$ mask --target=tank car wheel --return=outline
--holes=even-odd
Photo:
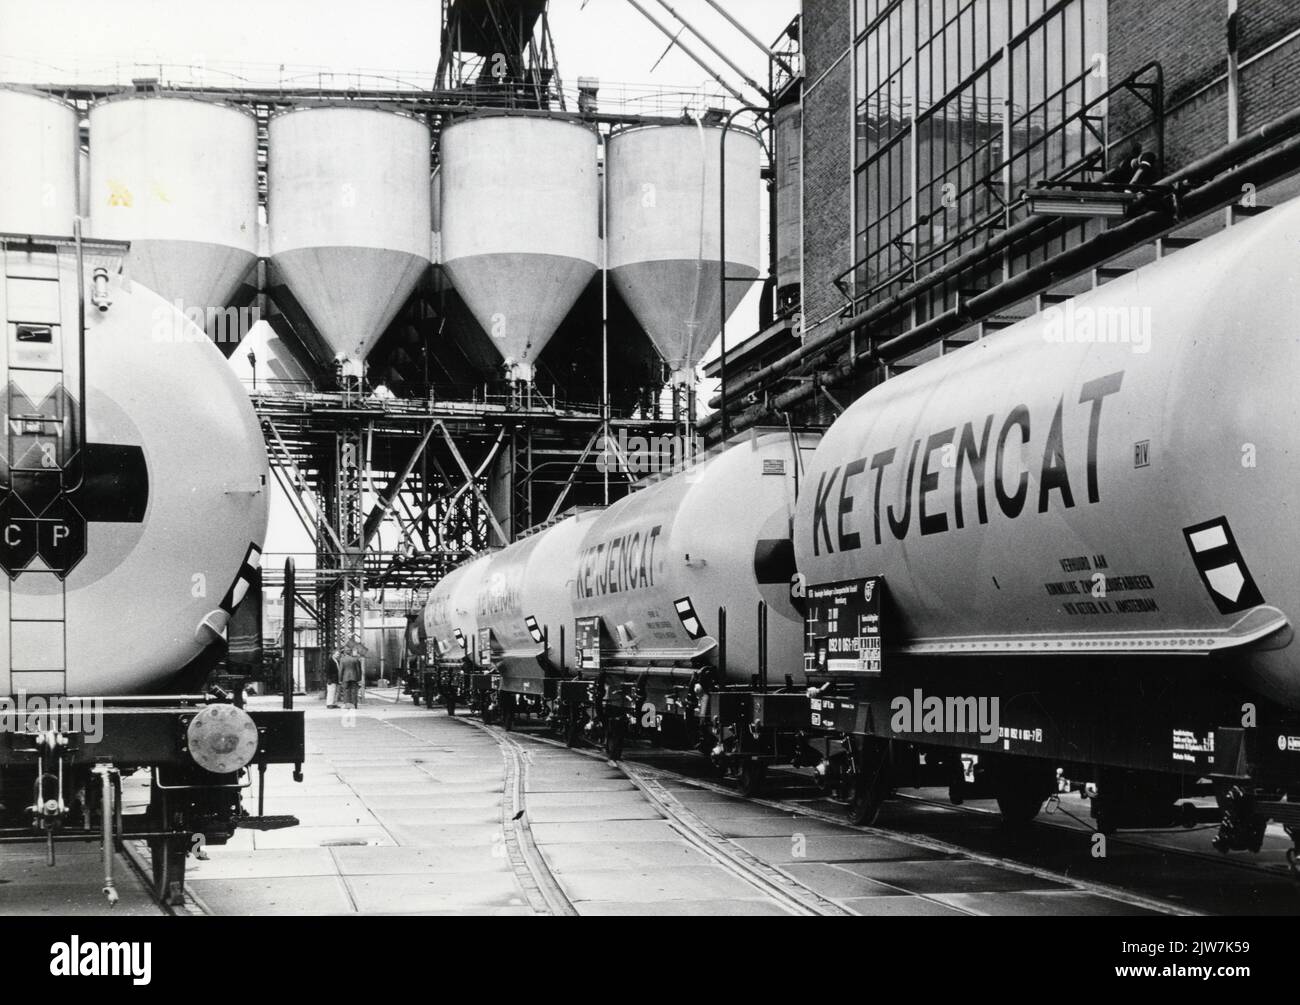
[[[856,753],[857,772],[852,776],[852,793],[848,808],[848,821],[855,826],[872,826],[878,818],[884,802],[892,792],[889,773],[889,751],[886,745],[872,745]]]
[[[622,759],[624,748],[625,723],[622,721],[621,714],[617,714],[607,720],[605,734],[605,751],[608,758],[614,762]]]
[[[996,798],[1004,826],[1014,828],[1025,827],[1037,817],[1045,800],[1031,793],[1026,792],[1000,793]]]
[[[737,778],[737,790],[739,794],[747,798],[753,798],[761,795],[766,778],[766,765],[757,761],[747,760],[741,765]]]
[[[882,769],[871,782],[862,781],[859,785],[855,785],[853,794],[850,800],[847,813],[849,822],[855,826],[872,826],[878,818],[884,803],[890,792],[886,774]]]
[[[152,894],[159,904],[165,906],[182,906],[184,902],[184,882],[187,846],[175,839],[161,838],[150,838],[148,844],[151,855],[152,879]]]
[[[1005,767],[993,775],[995,798],[1002,816],[1003,825],[1008,828],[1024,828],[1036,818],[1055,786],[1055,772],[1048,769],[1017,767]],[[1107,834],[1104,816],[1098,815],[1099,828]]]

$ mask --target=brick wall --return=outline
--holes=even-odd
[[[852,169],[851,128],[852,60],[844,55],[851,42],[850,0],[804,0],[802,30],[805,81],[804,104],[804,221],[803,311],[809,325],[843,306],[843,299],[831,282],[834,277],[852,265],[851,175]]]
[[[1113,83],[1152,59],[1162,63],[1166,92],[1166,167],[1174,170],[1222,146],[1227,140],[1226,84],[1221,80],[1226,71],[1227,0],[1163,0],[1156,6],[1145,0],[1112,0],[1109,9],[1110,76]],[[1242,70],[1240,129],[1249,130],[1300,104],[1300,44],[1290,43]],[[1239,48],[1244,61],[1300,28],[1300,5],[1294,0],[1241,0],[1239,7]],[[1131,100],[1117,99],[1112,106],[1112,132],[1120,132],[1132,125],[1137,111]]]

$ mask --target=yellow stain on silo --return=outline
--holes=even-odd
[[[132,195],[130,191],[123,183],[113,180],[109,180],[110,193],[108,203],[109,206],[114,206],[131,207],[133,203]]]
[[[167,193],[158,182],[154,181],[151,186],[151,193],[158,202],[170,203],[171,199]]]

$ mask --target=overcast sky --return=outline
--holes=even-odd
[[[214,84],[231,73],[255,82],[276,82],[283,64],[286,74],[324,70],[342,73],[361,71],[426,81],[436,71],[441,4],[436,0],[224,0],[218,4],[175,0],[0,0],[0,76],[12,80],[88,79],[107,82],[116,65],[125,84],[135,64],[168,67],[164,75],[178,81],[192,76],[187,67],[203,67]],[[697,87],[707,74],[677,49],[655,66],[668,41],[625,0],[551,0],[551,21],[563,77],[570,83],[579,75],[599,76],[603,81]],[[765,58],[702,0],[672,0],[672,7],[703,30],[715,44],[761,82],[766,78]],[[798,0],[724,0],[725,6],[763,40],[772,42],[798,10]],[[639,1],[664,24],[671,16],[654,0]],[[685,40],[714,63],[721,63],[688,34]]]
[[[317,73],[367,74],[429,87],[437,67],[441,3],[435,0],[224,0],[220,3],[167,0],[0,0],[0,80],[40,83],[129,84],[131,77],[160,74],[164,81],[221,84],[313,83]],[[570,88],[580,75],[600,78],[602,106],[653,89],[666,93],[663,111],[675,112],[673,92],[718,88],[702,69],[677,48],[664,55],[670,41],[625,0],[552,0],[550,18],[563,81]],[[766,57],[702,0],[669,0],[672,6],[760,84],[767,80]],[[799,10],[799,0],[723,0],[724,6],[764,42],[773,42]],[[304,551],[311,546],[282,499],[275,502],[267,552]],[[751,295],[729,326],[729,341],[744,339],[756,326],[757,298]],[[687,32],[682,38],[739,87],[741,79]],[[662,23],[681,27],[656,0],[639,0]],[[706,382],[699,395],[706,401],[715,382]],[[380,86],[379,79],[361,80],[359,86]]]

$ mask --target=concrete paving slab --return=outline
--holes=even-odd
[[[572,901],[602,901],[648,903],[662,901],[722,900],[741,899],[762,896],[755,887],[718,866],[698,866],[669,869],[643,869],[564,872],[558,879]]]
[[[527,793],[540,792],[597,792],[627,790],[634,790],[635,786],[623,776],[582,779],[563,776],[565,777],[530,777],[526,789]]]
[[[793,863],[780,867],[800,883],[824,897],[837,901],[844,901],[855,898],[903,895],[904,891],[887,883],[856,874],[835,863]]]
[[[528,792],[526,801],[530,811],[548,807],[595,806],[608,806],[618,804],[645,804],[646,800],[639,790],[629,788],[617,790],[604,790],[596,792],[581,791],[541,792]]]
[[[540,851],[553,873],[632,869],[677,869],[711,865],[712,861],[708,856],[683,842],[653,841],[622,841],[606,844],[575,843],[540,845]]]
[[[372,797],[367,793],[367,802],[371,810],[377,813],[393,810],[492,809],[499,808],[501,801],[501,790],[485,791],[468,788],[461,788],[451,792],[436,790],[413,795],[388,795]]]
[[[847,871],[896,886],[909,892],[926,894],[979,893],[1038,890],[1072,890],[1068,884],[1042,878],[1031,874],[965,860],[938,860],[934,861],[879,861],[868,863],[845,863],[843,868]]]
[[[526,816],[532,824],[568,822],[633,820],[650,820],[661,819],[661,815],[656,808],[646,803],[618,802],[608,805],[583,805],[536,807],[529,799]]]
[[[862,834],[829,834],[807,833],[800,844],[787,837],[736,838],[738,845],[762,860],[777,865],[806,861],[868,861],[913,860],[929,856],[937,859],[941,856],[892,839]]]
[[[326,877],[284,877],[271,880],[197,880],[190,884],[192,890],[215,914],[232,915],[331,915],[353,913],[353,908],[339,876]]]
[[[98,845],[60,844],[56,850],[56,867],[47,867],[44,845],[6,845],[0,852],[0,916],[29,915],[80,917],[97,916],[157,916],[162,913],[125,859],[117,855],[114,865],[115,882],[120,900],[112,907],[102,893],[103,879],[102,857]]]
[[[405,913],[432,911],[459,911],[473,909],[512,907],[527,907],[527,901],[511,873],[489,873],[465,876],[450,874],[379,876],[352,876],[346,882],[359,911],[365,913],[397,911]]]
[[[614,821],[604,822],[537,824],[531,828],[536,841],[542,845],[561,843],[594,844],[629,841],[660,841],[673,842],[680,841],[681,837],[662,820],[648,821]]]
[[[789,916],[788,912],[771,901],[753,899],[751,900],[693,901],[676,900],[649,903],[643,902],[585,902],[574,905],[580,916],[590,917],[689,916],[723,917],[738,916]]]
[[[286,877],[333,876],[338,870],[328,848],[288,848],[253,850],[233,850],[228,846],[210,851],[207,861],[197,861],[191,858],[187,866],[187,880],[215,880],[258,879]]]
[[[390,833],[380,826],[300,826],[276,831],[255,832],[254,845],[255,849],[314,848],[336,846],[344,844],[389,845],[396,843]]]
[[[978,915],[995,916],[1051,915],[1108,916],[1155,916],[1160,913],[1106,897],[1082,891],[1066,890],[1058,892],[1037,891],[961,894],[935,894],[934,899]]]
[[[503,843],[496,841],[484,846],[446,846],[415,847],[393,846],[361,848],[357,847],[343,847],[330,849],[334,865],[344,876],[452,874],[508,873],[510,868]]]
[[[806,817],[798,818],[774,811],[762,815],[750,814],[730,816],[723,812],[705,812],[705,808],[696,807],[695,812],[723,836],[732,838],[777,837],[791,838],[795,835],[845,835],[849,833],[843,827]]]
[[[965,912],[950,906],[914,896],[894,896],[890,897],[872,897],[860,899],[851,899],[844,901],[843,906],[855,914],[865,916],[967,916]]]
[[[388,829],[397,844],[407,847],[436,847],[441,846],[454,847],[491,848],[494,842],[502,841],[501,825],[497,824],[491,826],[467,824],[432,827],[427,826],[409,827],[390,822]]]
[[[394,825],[405,828],[438,827],[465,824],[485,824],[500,823],[500,807],[481,807],[392,808],[379,812],[380,821],[386,826]]]

